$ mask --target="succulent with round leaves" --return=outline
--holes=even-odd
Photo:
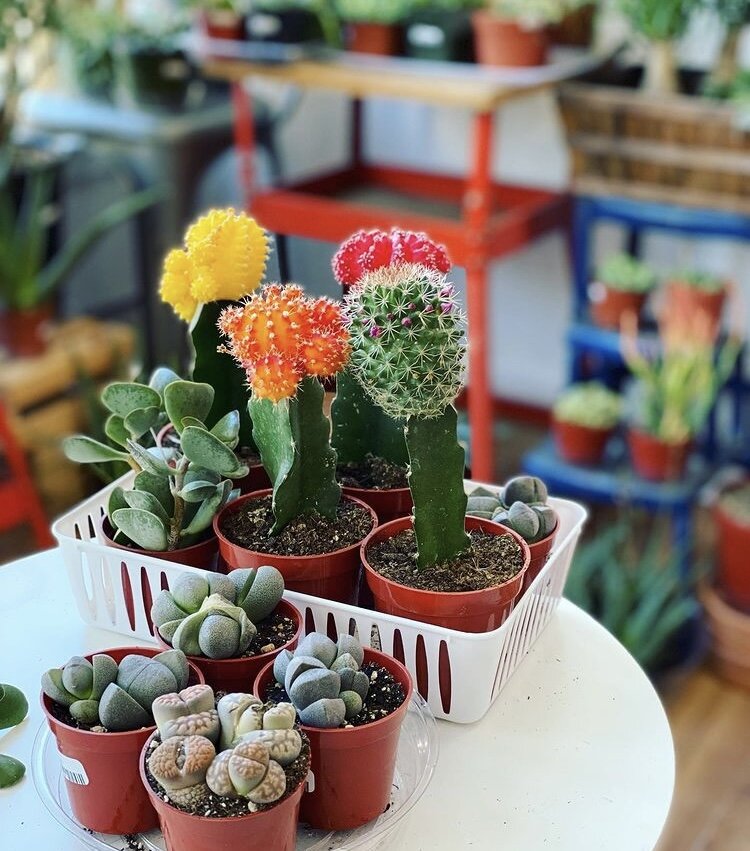
[[[475,488],[468,496],[467,514],[490,520],[512,529],[522,536],[528,543],[536,543],[553,532],[557,524],[557,516],[554,510],[547,504],[548,494],[546,486],[540,478],[531,476],[520,476],[509,480],[502,489],[494,490],[484,487]]]
[[[191,656],[203,656],[213,659],[227,659],[239,657],[246,651],[257,632],[255,625],[250,621],[243,609],[230,603],[219,594],[213,594],[206,598],[198,611],[185,617],[179,624],[172,638],[172,646]]]
[[[575,384],[567,388],[555,403],[553,412],[555,420],[595,429],[609,430],[615,428],[620,419],[622,411],[622,401],[620,395],[599,382],[593,381]]]
[[[354,637],[341,633],[336,643],[322,633],[310,633],[302,641],[294,652],[282,651],[275,660],[273,670],[276,680],[283,685],[303,724],[320,728],[336,728],[360,714],[369,689],[369,677],[360,670],[364,657],[364,649]]]
[[[113,412],[106,425],[107,435],[123,449],[116,450],[83,435],[68,437],[63,444],[67,458],[82,463],[97,463],[110,460],[126,460],[137,473],[132,491],[118,486],[110,494],[107,513],[115,534],[115,542],[156,552],[171,551],[188,547],[204,539],[211,526],[214,515],[236,495],[231,480],[247,475],[248,467],[239,461],[234,451],[239,441],[239,416],[237,411],[228,412],[209,430],[203,421],[213,405],[214,391],[211,385],[181,380],[169,370],[161,369],[155,372],[149,385],[121,382],[110,384],[103,390],[102,401]],[[178,445],[166,446],[161,438],[172,430],[179,438]],[[149,435],[156,446],[142,445]]]
[[[295,729],[297,714],[293,704],[283,702],[267,709],[262,702],[252,695],[241,693],[230,693],[220,699],[217,706],[221,728],[220,750],[232,748],[241,742],[260,742],[267,746],[271,757],[283,766],[290,765],[300,754],[302,747],[302,739],[299,731]]]
[[[220,731],[219,717],[216,709],[213,689],[207,685],[195,685],[182,690],[160,696],[152,703],[152,713],[162,741],[174,736],[202,736],[209,739],[214,745],[218,744]]]
[[[219,753],[208,768],[206,775],[206,782],[210,790],[219,796],[233,798],[247,798],[251,810],[253,805],[268,805],[278,800],[286,793],[286,775],[281,765],[275,760],[271,758],[269,749],[264,743],[257,741],[241,741],[231,749]]]

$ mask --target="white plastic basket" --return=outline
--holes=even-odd
[[[303,614],[305,631],[358,633],[361,640],[376,645],[405,662],[422,694],[436,717],[459,723],[473,723],[484,716],[549,620],[560,600],[579,535],[587,516],[584,507],[568,500],[550,499],[561,521],[550,559],[503,624],[492,632],[477,634],[460,632],[287,591],[284,596]],[[131,637],[154,641],[149,612],[153,598],[162,588],[168,588],[179,574],[195,569],[109,547],[99,541],[99,526],[110,492],[118,484],[127,487],[133,474],[129,474],[82,503],[54,523],[52,531],[58,540],[80,614],[86,623]]]

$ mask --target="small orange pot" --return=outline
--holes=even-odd
[[[409,487],[386,489],[371,489],[351,487],[343,487],[343,493],[369,505],[376,513],[379,525],[401,517],[410,516],[412,512],[413,502]]]
[[[8,309],[0,310],[0,347],[6,350],[13,357],[31,357],[42,354],[45,350],[46,344],[44,333],[45,326],[54,318],[54,310],[51,302],[45,302],[32,308],[24,309]]]
[[[558,45],[582,47],[589,47],[593,41],[596,4],[592,2],[566,15],[560,23],[549,27],[550,40],[552,44]]]
[[[594,428],[555,419],[553,423],[553,432],[556,448],[561,458],[570,463],[590,466],[594,466],[601,463],[608,442],[615,430]]]
[[[360,564],[360,542],[351,545],[332,552],[307,556],[287,556],[253,551],[232,543],[221,531],[221,524],[226,517],[241,510],[250,501],[271,495],[271,489],[258,491],[240,498],[229,504],[214,518],[214,530],[218,539],[220,554],[228,569],[253,568],[269,565],[276,567],[283,575],[287,590],[341,602],[347,602],[351,600],[355,590]],[[377,516],[370,506],[352,497],[344,497],[366,509],[372,517],[373,528],[377,527]]]
[[[731,605],[750,614],[750,524],[743,524],[739,522],[723,508],[719,499],[714,508],[714,518],[718,533],[717,582],[723,594]],[[736,485],[736,487],[746,486],[747,482]]]
[[[472,14],[477,60],[484,65],[507,67],[524,67],[546,65],[549,41],[547,30],[543,28],[535,29],[524,29],[516,21],[499,17],[488,10],[478,10]]]
[[[210,38],[228,40],[244,40],[244,18],[229,10],[214,10],[201,13],[201,22],[205,32]]]
[[[346,28],[346,37],[347,49],[354,52],[376,55],[389,56],[399,55],[401,51],[403,38],[403,31],[401,26],[368,22],[350,22]]]
[[[667,314],[674,313],[686,314],[701,311],[710,317],[713,328],[719,328],[727,293],[726,288],[716,292],[706,292],[683,282],[676,280],[667,283],[664,309]]]
[[[467,516],[466,527],[467,531],[478,530],[497,535],[508,534],[517,540],[524,554],[524,565],[517,575],[503,584],[479,591],[463,592],[438,592],[411,588],[392,581],[379,574],[367,561],[367,551],[370,546],[385,540],[413,526],[413,517],[395,520],[375,529],[362,544],[361,557],[366,573],[366,581],[373,595],[376,611],[465,632],[480,633],[497,629],[512,611],[515,601],[521,592],[525,573],[531,558],[529,546],[523,538],[511,529],[485,519]]]
[[[647,480],[657,482],[675,481],[681,478],[684,474],[692,443],[688,440],[681,443],[667,443],[652,436],[638,429],[631,428],[628,432],[628,443],[633,466],[637,474]]]
[[[709,633],[712,640],[712,648],[717,669],[724,678],[744,688],[750,688],[750,615],[737,610],[731,606],[722,598],[714,587],[707,585],[702,588],[700,597],[705,609]]]
[[[528,567],[524,574],[522,589],[522,594],[526,591],[539,574],[547,562],[555,542],[559,528],[559,518],[552,532],[544,538],[534,543],[528,544],[530,552],[530,562]]]
[[[311,769],[314,787],[303,799],[300,819],[314,828],[329,831],[349,830],[368,823],[382,814],[388,805],[391,793],[401,726],[407,712],[413,689],[412,679],[406,667],[397,660],[378,651],[364,648],[364,663],[373,662],[387,669],[403,687],[406,696],[402,706],[386,717],[364,726],[335,729],[323,729],[300,726],[309,738],[312,756]],[[269,664],[260,673],[255,683],[254,693],[260,700],[265,700],[266,690],[273,680],[273,665]],[[352,770],[355,766],[364,782],[352,783]]]
[[[591,288],[590,314],[593,320],[599,327],[615,330],[620,330],[622,317],[631,312],[638,318],[647,298],[647,293],[629,292],[607,287],[604,283],[595,282]]]

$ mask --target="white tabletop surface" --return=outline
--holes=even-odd
[[[484,719],[470,727],[439,721],[440,756],[432,783],[389,846],[392,851],[458,851],[462,849],[522,851],[650,851],[656,843],[668,813],[674,782],[674,751],[669,726],[661,704],[649,681],[624,649],[588,616],[564,600],[543,634]],[[41,672],[75,655],[122,644],[115,634],[84,626],[78,615],[60,555],[54,550],[0,567],[0,681],[20,686],[30,701],[30,716],[20,727],[0,735],[0,750],[29,763],[34,737],[43,719],[37,697]],[[59,826],[41,805],[29,774],[18,787],[0,792],[0,848],[10,851],[81,851],[85,846]]]

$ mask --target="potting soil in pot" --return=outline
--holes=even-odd
[[[346,487],[381,490],[403,488],[408,487],[407,468],[368,453],[362,461],[342,464],[337,467],[337,478],[340,484]]]
[[[387,579],[405,586],[421,590],[447,592],[469,592],[482,590],[503,584],[518,574],[524,566],[524,554],[519,544],[511,535],[492,535],[476,530],[470,531],[471,547],[455,559],[421,570],[417,569],[417,553],[416,538],[412,529],[407,529],[386,540],[368,547],[367,558],[371,567]]]
[[[271,652],[289,643],[295,636],[298,626],[292,618],[274,611],[267,619],[255,624],[257,631],[252,641],[240,658],[247,658]]]
[[[341,725],[342,728],[363,726],[382,719],[396,711],[404,702],[406,695],[403,687],[386,668],[372,662],[365,662],[360,669],[370,678],[370,685],[360,713],[354,718]],[[282,684],[274,682],[266,689],[266,695],[260,696],[270,704],[276,704],[282,702],[289,702],[289,698]]]
[[[296,760],[284,768],[286,779],[286,790],[283,796],[271,804],[254,804],[251,811],[248,807],[248,801],[243,798],[233,799],[219,796],[209,791],[207,797],[199,803],[189,806],[185,806],[175,803],[153,777],[148,766],[148,757],[160,743],[160,738],[156,735],[149,745],[146,756],[145,774],[152,789],[161,799],[169,802],[173,807],[189,814],[207,818],[221,818],[246,816],[251,812],[261,812],[277,806],[295,792],[307,776],[309,771],[311,756],[309,740],[301,730],[302,748]]]
[[[305,556],[327,553],[355,545],[366,537],[373,527],[372,517],[366,509],[346,499],[341,499],[335,520],[312,512],[294,520],[278,535],[270,536],[274,521],[271,495],[249,501],[241,510],[227,513],[221,524],[221,532],[228,540],[245,548],[257,552],[289,556]]]

